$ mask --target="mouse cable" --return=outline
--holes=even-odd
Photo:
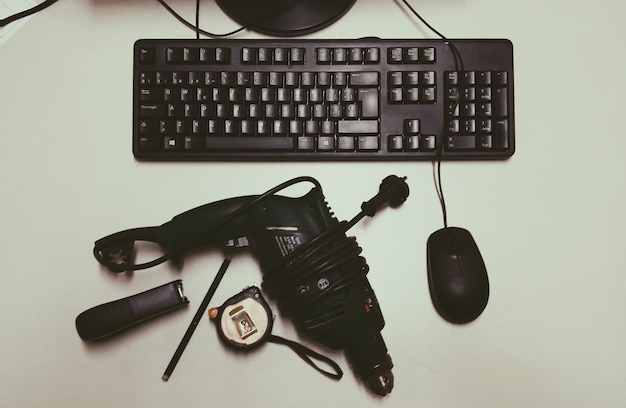
[[[450,47],[454,59],[455,71],[460,73],[464,71],[464,66],[462,58],[456,46],[444,35],[437,30],[430,24],[409,4],[407,0],[401,0],[412,13],[416,17],[429,29],[443,40],[446,45]],[[435,184],[442,211],[444,227],[448,228],[447,211],[442,185],[441,170],[442,154],[444,142],[443,136],[441,142],[437,145],[436,158],[436,169]],[[459,107],[460,95],[457,95],[451,110],[453,112]],[[442,129],[442,135],[445,135],[445,129]]]
[[[48,7],[58,0],[46,0],[41,3],[31,8],[26,10],[9,16],[3,19],[0,19],[0,27],[3,27],[15,21],[33,14],[38,12]]]

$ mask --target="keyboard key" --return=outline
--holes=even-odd
[[[404,98],[403,88],[397,87],[396,88],[392,88],[388,90],[389,99],[389,103],[399,103],[403,102]]]
[[[399,71],[391,71],[393,72],[389,72],[388,79],[388,84],[392,86],[399,86],[403,85],[404,81],[403,72]]]
[[[318,89],[319,87],[326,88],[331,86],[332,84],[332,76],[330,72],[321,72],[317,73],[317,85]]]
[[[313,151],[315,147],[315,138],[311,136],[302,136],[297,138],[297,147],[299,151]]]
[[[491,72],[489,71],[479,71],[477,75],[478,75],[478,84],[483,85],[491,85]]]
[[[257,61],[257,49],[249,47],[242,48],[241,62],[244,64],[255,64]]]
[[[158,137],[153,137],[141,136],[139,139],[139,147],[140,151],[150,152],[153,151],[157,151],[161,149],[161,145],[160,141]]]
[[[483,149],[490,149],[493,147],[492,140],[492,135],[481,135],[479,138],[480,147]]]
[[[331,151],[335,149],[335,138],[332,136],[319,136],[317,146],[318,150],[331,150]]]
[[[418,85],[420,81],[419,80],[420,76],[418,71],[409,71],[403,73],[403,77],[402,81],[403,85],[414,86]]]
[[[164,149],[167,150],[177,150],[181,148],[180,143],[180,139],[176,137],[172,137],[168,136],[163,138],[164,144]]]
[[[152,103],[150,104],[141,104],[139,107],[139,113],[140,117],[145,118],[162,118],[165,114],[165,108],[163,104]]]
[[[354,47],[349,50],[349,62],[352,64],[359,64],[363,62],[363,53],[362,49],[357,47]]]
[[[420,146],[420,136],[416,135],[412,135],[407,137],[407,143],[406,150],[411,151],[415,151],[419,150]]]
[[[446,147],[451,150],[458,149],[476,149],[476,137],[467,135],[458,135],[456,136],[449,136],[447,139],[447,143]]]
[[[377,86],[379,83],[379,72],[359,72],[357,73],[351,73],[349,78],[350,85],[358,87],[361,86]]]
[[[188,137],[184,137],[184,149],[187,150],[194,150],[192,151],[200,150],[202,147],[202,138],[198,136],[186,136]]]
[[[490,103],[482,103],[478,104],[478,115],[483,117],[487,117],[492,116],[492,104]]]
[[[176,48],[168,47],[165,51],[165,58],[167,63],[178,63],[182,62],[182,53],[180,48]]]
[[[354,137],[350,136],[338,136],[337,139],[337,149],[341,151],[350,151],[354,150],[355,146],[355,141]]]
[[[423,71],[419,72],[419,84],[424,85],[435,85],[436,83],[436,75],[434,71]]]
[[[388,137],[388,150],[391,151],[400,151],[403,149],[404,145],[404,139],[402,135],[391,135],[389,136]]]
[[[359,113],[359,108],[358,104],[354,103],[350,103],[352,104],[346,104],[344,108],[344,114],[346,118],[359,118],[360,114]]]
[[[417,63],[419,59],[419,51],[418,47],[408,47],[403,49],[403,62],[410,63]]]
[[[303,72],[301,75],[301,83],[303,87],[307,88],[314,87],[315,85],[315,74],[311,72]]]
[[[361,116],[364,118],[377,118],[379,115],[379,91],[376,89],[368,88],[358,89],[358,98],[361,103]]]
[[[509,148],[509,125],[507,119],[500,119],[495,121],[494,130],[493,136],[495,137],[493,142],[494,148],[504,150]]]
[[[142,64],[154,64],[156,60],[156,52],[155,48],[151,47],[141,47],[138,52],[139,56],[139,62]]]
[[[494,72],[492,75],[492,83],[495,85],[508,85],[508,73],[505,71],[497,71],[499,72]]]
[[[152,134],[157,133],[158,129],[158,122],[155,120],[140,120],[139,123],[139,132],[142,134]]]
[[[463,84],[468,85],[472,85],[476,84],[476,72],[474,71],[466,71],[462,73],[461,80]]]
[[[333,81],[334,85],[338,87],[342,87],[347,86],[348,80],[347,74],[343,72],[335,72],[333,75]]]
[[[494,116],[503,117],[508,115],[508,93],[506,88],[498,88],[493,92],[493,96],[492,107]]]
[[[436,148],[436,137],[432,135],[422,135],[421,138],[421,150],[426,151],[434,151]]]
[[[303,133],[304,128],[303,126],[303,122],[299,120],[293,120],[289,121],[289,134],[292,135],[302,135]]]
[[[380,49],[376,47],[370,47],[365,50],[365,63],[370,64],[375,64],[379,62],[380,62]]]
[[[347,89],[342,89],[340,92],[340,97],[342,102],[349,103],[356,102],[358,101],[357,97],[357,88],[345,88]],[[377,89],[363,88],[359,89],[358,88],[359,93],[361,91],[366,91],[370,90],[376,92],[375,95],[379,95],[377,93]],[[365,92],[364,96],[365,98],[365,94],[368,92]]]
[[[357,149],[363,151],[375,151],[379,150],[379,144],[377,136],[358,136],[357,139]]]
[[[432,103],[436,102],[436,89],[433,87],[427,87],[425,88],[421,88],[420,87],[421,91],[420,97],[422,101]]]
[[[210,63],[215,61],[215,49],[207,47],[200,47],[199,50],[199,61],[203,63]]]
[[[272,50],[266,47],[259,47],[257,51],[257,62],[260,64],[271,64],[272,62],[272,56],[273,58]]]
[[[421,98],[420,96],[421,92],[420,88],[414,87],[410,87],[412,88],[405,88],[404,90],[404,94],[403,101],[407,103],[417,103],[419,102]]]
[[[229,64],[231,59],[231,53],[230,48],[222,47],[217,47],[219,48],[215,48],[215,62],[219,64]]]
[[[308,135],[318,135],[320,132],[319,122],[318,122],[314,120],[309,120],[304,123],[305,130],[305,134]]]
[[[161,94],[161,90],[157,88],[144,88],[139,90],[140,94],[140,96],[139,97],[141,101],[158,101],[162,98]]]
[[[294,139],[289,137],[206,137],[206,148],[210,150],[228,150],[251,151],[292,151],[294,148]]]
[[[187,63],[194,63],[199,61],[199,49],[194,47],[184,47],[182,50],[182,57],[184,62]]]
[[[278,136],[282,136],[287,135],[288,129],[288,125],[286,121],[282,120],[275,120],[273,123],[273,134]]]
[[[320,125],[321,133],[323,135],[328,135],[335,134],[335,122],[327,120],[326,121],[322,121]]]
[[[347,53],[346,49],[342,48],[335,48],[333,51],[333,59],[334,63],[343,64],[347,63]]]
[[[420,133],[420,120],[418,119],[406,119],[405,122],[404,129],[404,133],[407,134],[416,135]]]
[[[337,125],[339,134],[373,134],[378,133],[378,120],[340,120]]]
[[[436,51],[434,47],[422,47],[424,48],[420,48],[420,56],[419,58],[420,62],[425,63],[434,63],[436,60]]]
[[[304,64],[305,52],[306,51],[302,48],[291,48],[290,51],[290,60],[291,64],[299,65],[300,64]]]
[[[388,59],[390,63],[397,64],[401,63],[403,60],[403,49],[400,47],[393,47],[388,49]]]
[[[139,75],[139,84],[143,86],[146,85],[151,85],[156,83],[156,75],[155,73],[147,72],[140,72]]]
[[[492,120],[490,119],[481,119],[479,122],[479,131],[485,133],[491,133],[492,131]]]
[[[269,80],[268,82],[269,86],[276,87],[282,87],[284,83],[284,74],[279,72],[273,71],[269,73]]]
[[[272,127],[271,122],[267,120],[259,120],[257,123],[257,135],[260,136],[270,136]]]
[[[490,101],[491,99],[491,88],[478,88],[478,99],[482,101]]]

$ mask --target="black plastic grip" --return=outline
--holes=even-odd
[[[100,305],[87,310],[76,317],[76,328],[81,339],[85,341],[92,341],[101,339],[163,314],[180,308],[187,305],[190,301],[183,295],[181,279],[132,296]]]

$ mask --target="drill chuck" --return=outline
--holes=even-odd
[[[363,381],[366,382],[371,390],[378,395],[384,396],[392,391],[394,384],[394,377],[391,370],[393,366],[391,358],[387,352],[386,346],[380,334],[371,337],[361,342],[345,348],[346,357]]]

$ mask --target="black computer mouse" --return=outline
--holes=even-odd
[[[455,227],[446,227],[431,234],[427,242],[427,263],[428,281],[432,303],[439,314],[447,321],[459,324],[471,322],[481,314],[487,305],[490,290],[487,272],[484,262],[478,247],[470,232],[466,229]]]

